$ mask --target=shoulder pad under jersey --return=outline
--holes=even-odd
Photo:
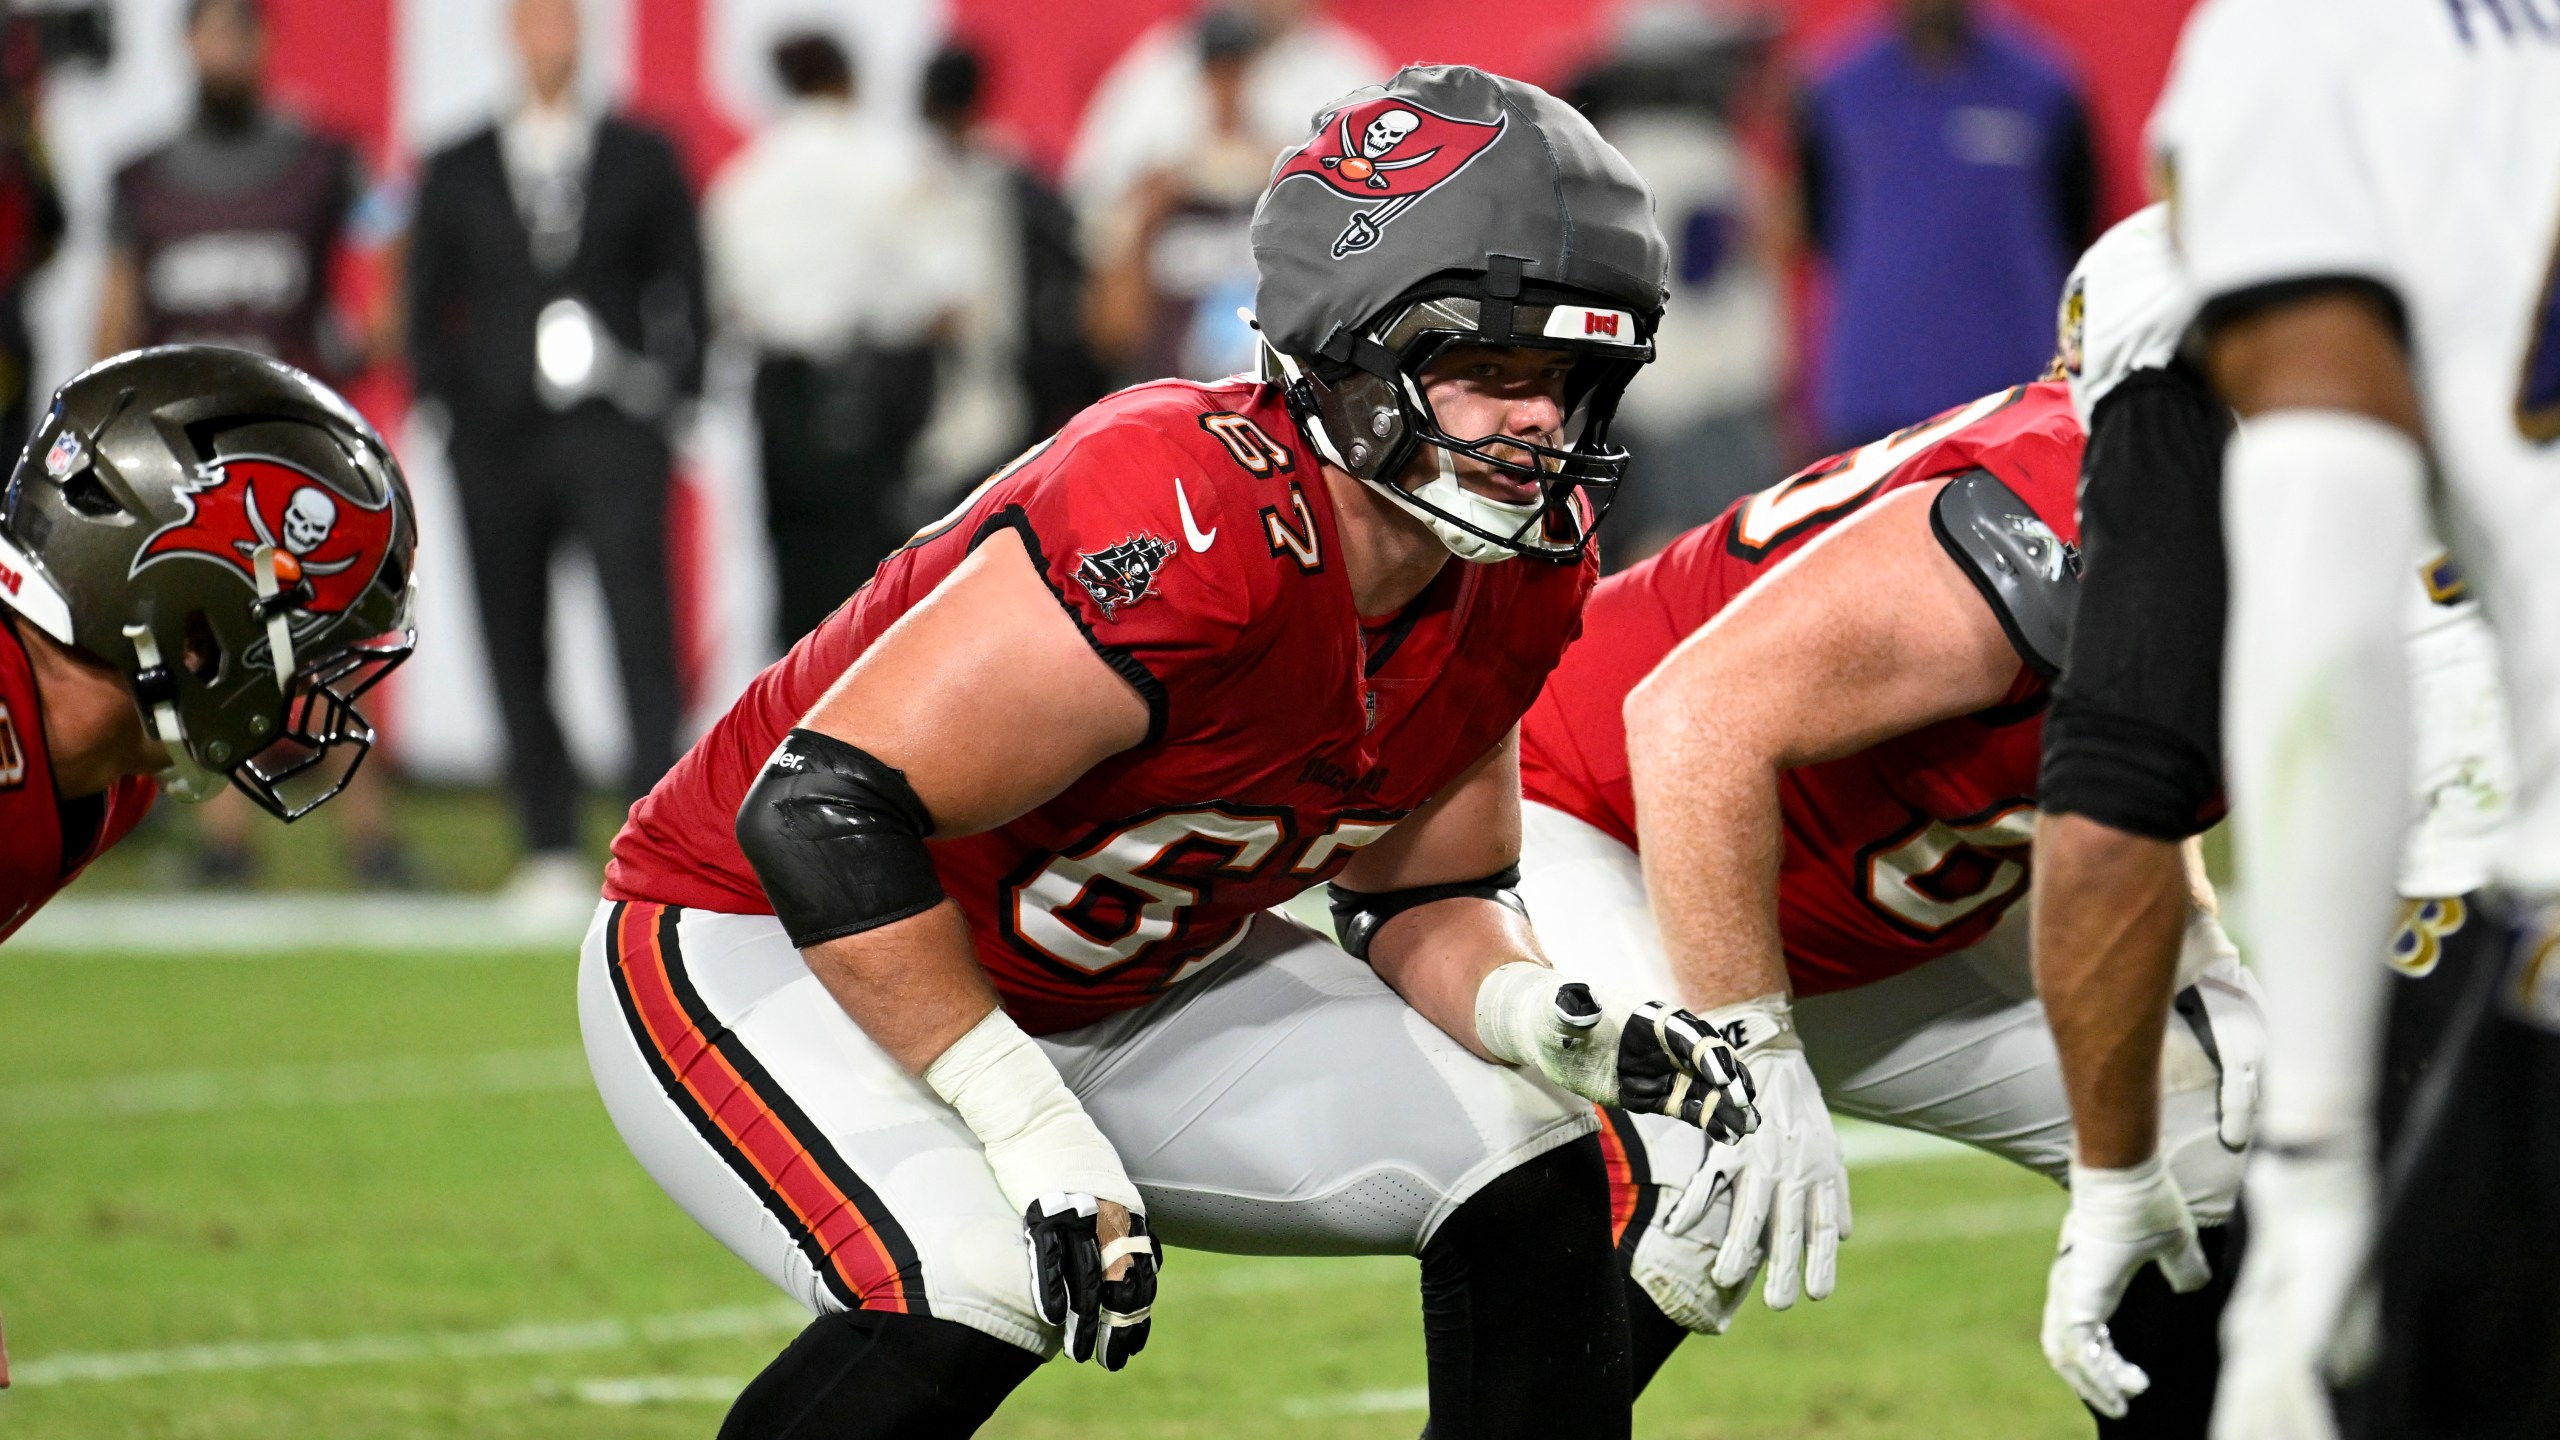
[[[1951,479],[1933,503],[1931,515],[1934,533],[1990,606],[2024,663],[2048,680],[2058,675],[2065,657],[2077,601],[2079,555],[2022,498],[1989,471],[1977,468]]]
[[[2129,374],[2139,369],[2166,366],[2174,359],[2196,308],[2173,246],[2167,204],[2153,204],[2113,226],[2082,255],[2067,280],[2060,311],[2058,351],[2071,391],[2074,407],[2085,430],[2099,401]]]

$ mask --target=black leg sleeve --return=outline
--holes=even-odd
[[[888,1312],[854,1311],[821,1316],[748,1385],[730,1410],[717,1440],[960,1440],[974,1434],[1002,1402],[1041,1362],[1040,1356],[955,1322]]]
[[[1597,1137],[1586,1137],[1507,1172],[1456,1210],[1422,1251],[1422,1288],[1433,1440],[1489,1440],[1565,1436],[1596,1440],[1630,1435],[1632,1399],[1625,1289],[1611,1241],[1606,1173]]]
[[[1623,1284],[1630,1331],[1632,1392],[1639,1397],[1677,1348],[1688,1338],[1691,1332],[1664,1314],[1631,1276]]]
[[[2220,1366],[2219,1323],[2234,1284],[2241,1253],[2234,1224],[2203,1229],[2199,1238],[2214,1276],[2204,1288],[2182,1296],[2171,1289],[2156,1266],[2145,1266],[2130,1285],[2109,1326],[2120,1353],[2143,1369],[2151,1380],[2150,1390],[2132,1402],[2123,1420],[2095,1419],[2100,1440],[2204,1440],[2212,1411]]]

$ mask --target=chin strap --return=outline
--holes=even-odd
[[[128,624],[121,631],[135,651],[140,667],[132,682],[137,702],[155,735],[169,754],[170,764],[155,777],[168,792],[181,801],[192,803],[207,799],[226,785],[226,778],[198,766],[189,748],[175,704],[175,683],[147,626]]]
[[[288,616],[291,601],[279,602],[283,592],[279,579],[276,550],[272,544],[259,544],[251,554],[258,590],[258,607],[265,624],[274,672],[281,692],[289,696],[295,668],[295,656]]]

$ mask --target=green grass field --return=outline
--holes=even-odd
[[[689,1223],[628,1158],[588,1088],[575,1040],[571,955],[106,959],[11,949],[0,962],[0,1297],[20,1385],[0,1395],[0,1432],[17,1440],[577,1436],[709,1436],[730,1394],[798,1327],[794,1310]],[[1639,1408],[1639,1435],[1695,1437],[2083,1437],[2090,1426],[2035,1352],[2035,1319],[2060,1196],[2044,1183],[1983,1158],[1865,1167],[1855,1177],[1859,1223],[1834,1300],[1780,1315],[1752,1308],[1727,1337],[1686,1347]],[[1241,1259],[1186,1252],[1171,1257],[1151,1349],[1122,1375],[1055,1363],[1018,1393],[989,1436],[1413,1436],[1424,1375],[1412,1261]]]

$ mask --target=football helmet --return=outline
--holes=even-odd
[[[1653,356],[1652,335],[1663,306],[1667,252],[1644,181],[1578,112],[1533,86],[1464,66],[1408,67],[1385,85],[1354,92],[1317,115],[1312,138],[1282,158],[1252,220],[1264,378],[1282,385],[1292,412],[1318,453],[1421,519],[1458,556],[1482,563],[1524,554],[1562,562],[1580,559],[1624,476],[1628,455],[1607,434],[1624,387]],[[1460,344],[1532,347],[1574,356],[1558,443],[1450,435],[1435,416],[1420,377],[1441,352]],[[1454,469],[1459,455],[1536,483],[1540,500],[1512,504],[1466,490]],[[1427,446],[1435,453],[1423,483],[1408,488],[1408,469]]]
[[[357,703],[411,652],[415,517],[407,485],[388,447],[354,408],[312,377],[258,353],[189,344],[140,350],[106,360],[63,385],[0,495],[0,601],[50,636],[115,668],[128,679],[147,728],[171,756],[161,782],[180,799],[207,799],[227,779],[269,812],[291,821],[339,793],[369,750],[374,736]]]

